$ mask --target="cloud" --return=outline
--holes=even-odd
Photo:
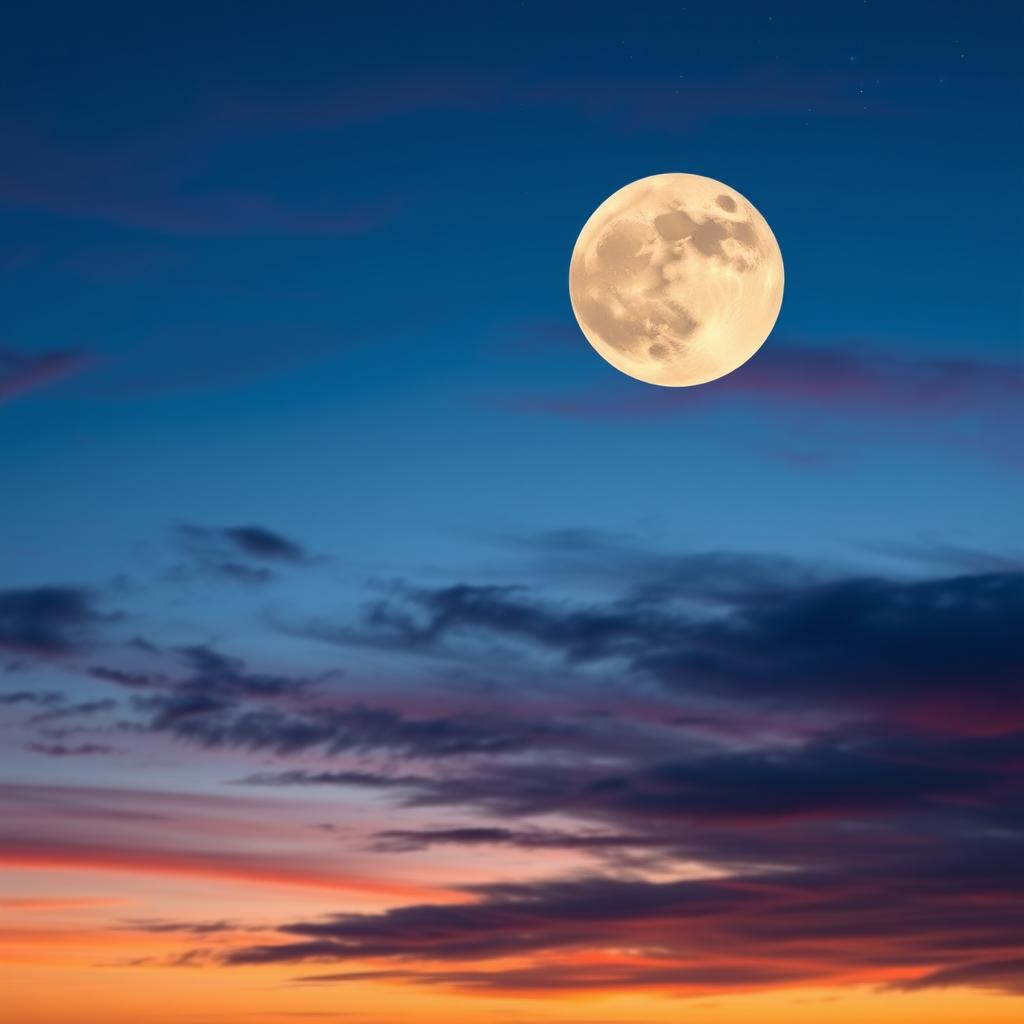
[[[338,327],[315,326],[305,322],[278,323],[242,318],[229,323],[199,320],[190,322],[169,322],[142,330],[129,351],[110,352],[104,361],[103,372],[77,388],[77,394],[102,401],[151,399],[235,388],[292,372],[317,361],[330,361],[359,342],[350,332],[339,331]]]
[[[179,698],[207,698],[218,706],[245,697],[272,698],[299,694],[336,675],[328,672],[311,676],[251,672],[243,660],[222,653],[207,645],[195,644],[174,649],[174,653],[187,669],[185,674],[156,671],[127,671],[100,665],[90,667],[87,672],[94,677],[131,689],[161,691],[163,695]],[[161,697],[154,697],[158,704]]]
[[[189,922],[152,918],[136,918],[127,920],[121,925],[125,930],[155,934],[170,934],[183,933],[195,935],[206,935],[243,930],[242,926],[227,920],[203,921],[193,921]]]
[[[41,353],[29,353],[0,350],[0,402],[14,399],[35,390],[43,388],[84,371],[94,362],[93,357],[85,353],[72,351]]]
[[[414,852],[432,846],[500,846],[527,851],[563,851],[642,871],[670,872],[694,863],[722,872],[893,869],[933,857],[960,855],[968,868],[965,888],[979,880],[969,874],[971,851],[979,836],[999,836],[1008,856],[1021,845],[1021,805],[1017,799],[1024,762],[1024,732],[983,738],[934,738],[912,733],[865,736],[838,734],[830,739],[812,739],[790,749],[746,750],[664,759],[637,753],[610,763],[596,754],[538,760],[491,759],[441,773],[393,775],[368,772],[265,772],[240,780],[247,785],[376,788],[406,809],[455,808],[467,824],[385,829],[370,836],[371,847],[390,853]],[[572,826],[551,827],[552,819]]]
[[[505,846],[529,850],[553,849],[560,850],[578,850],[602,853],[670,845],[678,840],[672,838],[633,834],[617,834],[595,831],[574,831],[531,828],[520,829],[492,826],[465,826],[454,828],[419,829],[394,829],[377,832],[374,836],[374,848],[384,852],[414,852],[438,845],[474,846],[487,845]]]
[[[601,393],[546,398],[538,395],[512,403],[523,410],[583,417],[640,417],[687,414],[738,401],[789,414],[802,408],[833,415],[949,418],[970,415],[1017,416],[1024,396],[1024,369],[1020,365],[985,362],[970,358],[907,358],[875,352],[862,341],[849,341],[842,347],[807,347],[773,342],[736,371],[699,389],[645,389],[642,394],[625,380]]]
[[[292,562],[305,562],[307,555],[299,544],[279,534],[259,526],[240,526],[223,529],[222,534],[238,547],[240,551],[253,558]]]
[[[994,952],[1016,948],[1023,911],[1009,861],[981,845],[973,862],[940,861],[916,872],[910,864],[879,869],[858,868],[774,872],[663,882],[599,876],[472,887],[477,899],[470,904],[411,904],[376,914],[344,914],[321,920],[296,922],[279,929],[284,942],[238,948],[223,955],[228,964],[351,963],[382,962],[407,971],[409,980],[466,989],[533,992],[616,987],[716,991],[764,987],[783,981],[806,983],[882,980],[895,969],[927,976],[939,963],[948,966],[979,958],[979,949]],[[510,970],[472,966],[515,956],[527,962]],[[979,882],[975,892],[962,889],[965,868]],[[317,974],[302,979],[317,982],[345,979],[345,975]],[[420,965],[457,963],[456,970]],[[990,901],[1002,900],[998,914]]]
[[[605,665],[609,675],[646,673],[677,697],[724,700],[735,713],[755,699],[794,709],[859,707],[866,717],[825,729],[812,723],[772,746],[752,738],[710,750],[651,731],[646,744],[600,749],[601,718],[579,720],[594,742],[565,746],[542,761],[489,756],[468,768],[422,776],[293,771],[248,779],[264,784],[380,787],[404,806],[458,808],[467,824],[379,830],[370,840],[380,851],[399,855],[437,844],[583,852],[621,874],[468,888],[476,902],[454,906],[415,904],[372,915],[345,915],[284,926],[277,943],[248,946],[226,954],[227,963],[337,963],[347,970],[301,975],[303,984],[345,984],[376,960],[381,976],[416,984],[512,994],[635,988],[688,992],[757,990],[780,984],[888,983],[895,972],[926,987],[930,981],[998,988],[1013,985],[1011,967],[972,971],[966,964],[1000,962],[1018,949],[1024,910],[1014,880],[1021,847],[1019,788],[1024,732],[1005,711],[1018,648],[1012,641],[1022,581],[1014,573],[976,573],[917,580],[802,574],[761,566],[713,584],[650,579],[630,596],[583,609],[516,586],[400,588],[368,610],[361,627],[381,645],[404,651],[444,649],[451,658],[494,637],[576,663]],[[978,731],[973,716],[893,715],[909,701],[918,712],[949,698],[1000,711],[999,726]],[[685,651],[696,667],[692,680],[661,664],[662,650]],[[702,864],[716,876],[665,881],[643,875]],[[573,827],[548,828],[552,815]]]
[[[906,982],[897,983],[892,987],[906,991],[911,991],[934,988],[970,987],[988,989],[1015,995],[1024,995],[1024,957],[1011,958],[962,964],[933,971]]]
[[[505,723],[463,715],[428,718],[413,718],[387,707],[356,706],[344,709],[313,705],[291,713],[269,708],[247,708],[222,697],[196,692],[178,692],[150,698],[139,698],[136,705],[151,715],[145,727],[151,732],[163,732],[207,748],[234,748],[255,751],[266,750],[282,755],[317,749],[331,755],[352,751],[389,751],[411,758],[445,758],[472,755],[509,753],[547,745],[557,730],[541,725]]]
[[[840,575],[823,580],[780,573],[775,579],[722,566],[717,588],[667,582],[600,603],[581,605],[546,600],[531,589],[519,586],[458,584],[432,588],[404,586],[366,607],[360,626],[327,632],[321,624],[309,627],[314,636],[414,652],[442,652],[454,657],[507,646],[523,655],[557,656],[567,665],[619,666],[679,693],[758,701],[766,704],[811,703],[834,708],[887,709],[940,722],[956,709],[985,716],[997,713],[1003,723],[1024,722],[1024,704],[1017,683],[1022,662],[1016,627],[1024,614],[1024,573],[1005,571],[916,579]]]
[[[397,709],[354,700],[342,708],[322,687],[339,677],[335,671],[311,675],[261,673],[249,670],[241,659],[229,657],[203,644],[177,650],[187,672],[125,670],[117,666],[93,665],[87,669],[89,676],[132,690],[131,704],[142,718],[123,726],[137,732],[161,733],[209,749],[222,748],[292,754],[319,749],[329,755],[352,751],[385,751],[411,758],[441,758],[508,753],[563,744],[573,732],[569,726],[521,721],[466,712],[431,716],[405,714]]]
[[[656,988],[693,992],[735,990],[752,990],[775,987],[788,982],[806,982],[818,976],[806,965],[802,970],[785,964],[708,964],[696,967],[680,966],[641,966],[605,962],[600,969],[563,962],[548,967],[540,966],[499,970],[424,970],[353,972],[299,976],[295,981],[306,984],[332,984],[380,979],[389,979],[457,988],[463,991],[514,994],[585,992],[598,988],[615,991],[634,988]]]
[[[651,547],[631,533],[578,528],[563,528],[524,534],[507,534],[493,539],[539,570],[544,584],[570,579],[584,581],[590,589],[599,581],[629,595],[660,592],[708,601],[733,598],[755,591],[769,595],[774,589],[791,587],[794,583],[828,579],[831,573],[791,557],[760,552],[719,550],[679,553]]]
[[[45,586],[33,588],[0,590],[0,647],[16,652],[40,655],[64,655],[80,649],[88,639],[90,628],[107,617],[96,611],[93,595],[88,590],[65,586]]]
[[[238,780],[239,785],[273,786],[329,786],[378,789],[399,788],[405,789],[412,788],[423,782],[422,778],[411,776],[392,776],[369,772],[344,770],[340,771],[322,771],[312,772],[300,768],[281,771],[255,773]]]
[[[408,898],[411,892],[423,888],[409,883],[391,883],[347,875],[335,865],[320,863],[298,856],[293,858],[256,855],[244,850],[225,852],[224,848],[176,849],[156,849],[133,845],[117,845],[83,837],[68,842],[14,835],[5,837],[0,852],[0,864],[15,867],[38,869],[47,868],[117,871],[171,877],[197,877],[268,884],[400,895]]]
[[[56,691],[17,691],[0,695],[0,705],[14,706],[24,704],[51,708],[60,705],[66,701],[65,695]]]
[[[491,115],[525,109],[568,111],[619,129],[663,130],[667,118],[675,131],[681,124],[694,125],[722,118],[756,115],[805,115],[807,90],[814,90],[818,111],[840,117],[861,117],[864,100],[857,98],[855,77],[843,72],[793,75],[780,66],[767,64],[728,77],[710,75],[681,82],[677,74],[623,77],[535,72],[528,83],[512,70],[464,71],[456,69],[409,72],[404,68],[324,87],[301,101],[251,102],[235,94],[217,116],[245,129],[324,131],[412,116]]]
[[[479,117],[519,116],[524,109],[599,122],[611,131],[672,133],[717,119],[756,116],[806,116],[808,93],[813,93],[818,114],[855,118],[864,117],[857,76],[844,72],[795,75],[780,66],[763,66],[738,75],[688,76],[685,82],[676,74],[619,77],[534,69],[527,82],[516,69],[467,70],[384,67],[370,76],[315,74],[308,88],[273,97],[264,89],[212,86],[185,118],[155,116],[142,131],[126,136],[83,125],[70,141],[46,130],[45,123],[0,118],[8,155],[0,172],[0,206],[110,223],[132,230],[179,237],[257,236],[350,237],[373,231],[396,217],[407,199],[369,179],[327,192],[282,179],[273,162],[251,157],[286,144],[293,150],[327,137],[335,145],[341,133],[404,118],[460,118],[469,132]],[[364,196],[356,201],[344,194],[355,189]],[[882,113],[876,100],[872,116]]]
[[[908,733],[871,737],[816,738],[789,749],[738,751],[664,759],[634,755],[611,767],[596,758],[557,765],[475,765],[471,771],[434,776],[372,776],[350,779],[342,775],[292,773],[259,775],[245,781],[266,785],[360,785],[394,790],[405,805],[476,807],[501,820],[557,814],[611,825],[625,832],[483,829],[400,830],[381,834],[383,840],[414,846],[440,842],[492,842],[512,845],[594,850],[610,847],[674,846],[683,855],[730,861],[743,849],[742,833],[769,824],[828,830],[833,822],[899,820],[904,813],[930,820],[973,817],[980,821],[1007,799],[1018,781],[1024,752],[1024,731],[995,737],[972,739],[928,739]],[[775,837],[776,854],[790,855],[782,832]]]
[[[57,743],[31,743],[25,748],[32,752],[58,758],[69,757],[103,755],[113,753],[115,749],[109,745],[89,743],[74,745],[69,745]]]
[[[50,726],[54,722],[68,719],[95,715],[114,710],[117,706],[117,701],[111,698],[105,698],[76,702],[70,700],[62,694],[58,694],[58,701],[45,702],[46,706],[28,719],[28,723],[33,726],[46,725]]]
[[[0,898],[0,907],[11,910],[21,910],[47,912],[82,908],[105,907],[119,904],[123,901],[117,899],[99,898],[80,896],[70,897],[24,897]]]
[[[371,870],[355,871],[338,858],[337,850],[309,844],[306,826],[294,821],[294,805],[283,801],[248,800],[238,795],[220,797],[194,792],[65,785],[56,786],[0,784],[0,865],[32,869],[104,870],[170,877],[190,877],[266,885],[284,885],[405,899],[424,899],[437,888],[375,876]]]
[[[303,984],[342,983],[367,972],[414,984],[513,994],[638,988],[681,992],[744,991],[784,984],[956,984],[1008,988],[1024,919],[1017,878],[1022,851],[1024,736],[1016,630],[1024,605],[1024,575],[1002,559],[928,560],[909,575],[812,568],[787,560],[723,552],[663,557],[626,537],[567,531],[512,542],[534,562],[531,583],[388,584],[352,621],[329,624],[334,642],[367,648],[413,671],[384,689],[358,676],[271,670],[204,644],[176,647],[136,643],[81,664],[92,682],[118,687],[118,735],[159,736],[218,753],[209,760],[222,772],[225,750],[261,755],[232,776],[245,786],[292,788],[290,801],[262,801],[243,827],[247,797],[184,807],[167,795],[48,794],[33,786],[2,810],[6,861],[345,888],[338,856],[388,863],[423,852],[458,865],[484,852],[498,864],[531,862],[530,878],[430,896],[388,885],[388,911],[295,920],[264,936],[240,936],[199,952],[184,950],[180,963],[301,964]],[[24,689],[0,695],[0,703],[36,719],[111,712],[104,699]],[[216,532],[215,541],[256,566],[309,557],[277,534],[240,527]],[[315,796],[372,808],[371,816],[329,834],[308,826],[330,818]],[[59,757],[77,752],[74,741],[46,735],[37,752]],[[200,934],[190,921],[156,922],[168,934]],[[485,688],[464,685],[480,664],[488,669]],[[546,863],[568,874],[544,878]]]
[[[275,577],[268,565],[298,567],[313,564],[316,560],[297,542],[281,534],[261,526],[251,525],[217,528],[204,527],[193,524],[184,524],[175,528],[175,538],[200,571],[229,578],[242,583],[267,583]],[[189,570],[176,569],[172,575],[178,577]]]
[[[320,203],[307,196],[281,194],[280,182],[264,181],[242,188],[196,187],[196,167],[213,162],[239,137],[237,132],[226,126],[194,125],[194,132],[151,132],[123,143],[108,138],[99,143],[82,136],[70,143],[47,136],[36,127],[5,120],[0,125],[9,143],[10,158],[0,170],[0,206],[109,223],[126,229],[176,237],[275,236],[349,237],[362,235],[391,220],[402,204],[401,196],[379,194],[357,201],[329,197]]]

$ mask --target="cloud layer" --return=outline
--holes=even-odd
[[[409,863],[412,858],[527,858],[538,870],[521,881],[452,880],[444,890],[411,899],[393,879],[359,882],[398,897],[387,909],[283,921],[257,938],[230,929],[219,946],[181,949],[173,963],[226,970],[237,964],[293,966],[301,984],[320,985],[375,978],[475,992],[536,993],[636,988],[685,993],[868,983],[910,991],[953,984],[1017,993],[1024,917],[1016,867],[1023,855],[1024,708],[1019,691],[1024,577],[1010,557],[925,559],[910,573],[857,572],[739,553],[678,554],[640,550],[619,537],[572,530],[513,541],[532,582],[398,581],[376,586],[354,615],[285,616],[289,640],[353,663],[321,671],[269,668],[204,641],[186,645],[120,638],[120,619],[82,588],[44,587],[0,593],[0,640],[29,667],[59,663],[89,694],[22,685],[0,696],[4,714],[16,717],[27,755],[96,764],[157,743],[217,765],[243,805],[285,808],[280,793],[317,803],[319,821],[277,823],[282,835],[314,832],[361,862]],[[252,853],[241,835],[198,823],[217,811],[201,810],[187,842],[167,838],[180,809],[166,797],[104,793],[97,798],[121,844],[97,843],[80,812],[83,797],[33,791],[13,796],[6,846],[18,863],[115,864],[124,870],[283,880],[283,884],[343,888],[328,855]],[[310,566],[306,546],[265,526],[185,526],[175,536],[202,572],[220,573],[227,560],[253,570]],[[319,805],[324,800],[374,809],[339,829]],[[41,835],[25,810],[35,800],[66,809]],[[388,687],[362,665],[365,657],[392,668]],[[169,919],[161,934],[197,934],[197,928]]]

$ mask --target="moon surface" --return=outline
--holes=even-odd
[[[575,316],[587,340],[602,357],[623,373],[651,384],[676,387],[701,384],[728,374],[748,360],[763,344],[775,324],[783,300],[784,272],[781,250],[766,220],[744,196],[714,179],[692,174],[671,173],[644,177],[618,190],[601,204],[585,224],[574,247],[569,272],[570,298]]]

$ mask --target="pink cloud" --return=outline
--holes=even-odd
[[[1015,411],[1024,397],[1024,366],[967,359],[913,358],[872,353],[860,342],[832,349],[770,344],[737,371],[699,388],[653,388],[616,379],[614,387],[575,395],[529,396],[512,403],[522,410],[580,417],[635,417],[688,413],[739,400],[784,410],[812,409],[850,416],[928,416],[942,417]]]
[[[661,129],[671,131],[718,118],[805,114],[808,93],[813,91],[817,112],[844,117],[862,116],[863,104],[851,76],[841,73],[809,78],[768,66],[716,81],[686,83],[672,76],[622,80],[605,76],[532,78],[527,82],[516,71],[384,73],[355,82],[329,83],[306,95],[279,100],[243,95],[215,96],[187,122],[156,125],[148,135],[122,140],[80,141],[72,148],[40,132],[38,128],[6,117],[0,124],[10,155],[0,170],[0,205],[105,221],[134,229],[191,237],[263,233],[342,236],[367,233],[396,216],[405,199],[387,194],[311,205],[306,197],[280,197],[269,187],[196,190],[196,186],[222,153],[239,143],[339,130],[404,117],[427,115],[497,115],[523,110],[569,112],[626,131]]]
[[[85,353],[72,351],[41,353],[22,353],[10,351],[0,351],[0,402],[14,399],[28,393],[84,371],[94,362],[93,356]]]

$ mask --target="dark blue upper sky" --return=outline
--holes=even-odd
[[[443,573],[486,563],[509,537],[567,527],[622,531],[682,550],[745,549],[844,559],[875,558],[878,546],[1004,548],[1012,542],[1019,477],[1021,258],[1019,17],[1002,4],[868,3],[695,5],[554,3],[402,5],[52,5],[5,13],[0,37],[0,327],[4,517],[12,583],[96,580],[123,569],[175,522],[264,522],[352,561],[358,575],[412,568]],[[785,255],[787,288],[780,321],[764,350],[732,379],[671,394],[622,378],[594,355],[572,322],[565,279],[574,237],[597,203],[629,180],[669,170],[712,175],[748,195],[770,222]]]

